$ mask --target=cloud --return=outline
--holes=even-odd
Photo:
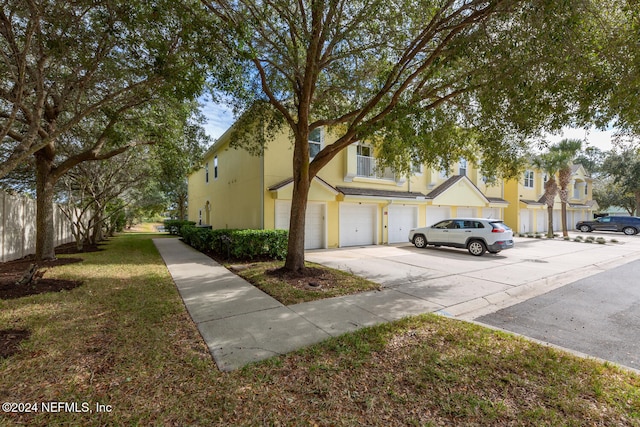
[[[235,119],[230,108],[223,104],[213,102],[204,97],[199,100],[201,102],[202,106],[201,110],[207,121],[204,127],[206,133],[215,140],[221,136],[233,123]]]
[[[563,139],[577,139],[586,141],[588,146],[593,146],[599,148],[604,151],[612,150],[612,139],[616,129],[599,130],[595,128],[584,129],[576,128],[564,128],[560,134],[549,135],[547,138],[551,143],[556,143]],[[587,147],[584,145],[583,149]]]

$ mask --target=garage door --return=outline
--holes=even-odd
[[[408,242],[409,229],[417,227],[418,208],[415,206],[390,205],[388,211],[388,242],[391,243]]]
[[[305,225],[305,249],[313,249],[324,248],[325,224],[325,203],[308,203],[306,212]],[[291,202],[278,200],[275,203],[275,228],[289,230]]]
[[[520,231],[521,233],[525,233],[532,232],[534,227],[533,228],[532,221],[532,215],[529,209],[522,209],[520,212]]]
[[[426,225],[429,226],[434,224],[440,221],[451,217],[450,212],[450,208],[446,207],[433,207],[429,206],[426,210]]]
[[[543,210],[537,210],[536,213],[536,230],[534,231],[541,233],[546,232],[547,228],[548,220],[547,210]]]
[[[492,219],[500,219],[500,209],[498,208],[483,208],[482,211],[482,216],[483,218]]]
[[[375,226],[377,222],[377,205],[373,204],[364,204],[340,203],[340,247],[346,246],[371,245],[376,243],[376,237]]]
[[[457,211],[457,217],[462,218],[475,218],[476,216],[476,209],[474,208],[458,208]]]

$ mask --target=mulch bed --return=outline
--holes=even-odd
[[[62,290],[69,290],[82,285],[81,281],[66,280],[47,278],[45,271],[43,277],[37,280],[35,284],[23,285],[16,285],[16,283],[35,261],[35,257],[31,255],[20,259],[0,264],[0,299],[13,299],[49,292],[58,292]],[[30,337],[30,331],[22,329],[2,329],[0,333],[0,359],[9,357],[17,353],[21,342]],[[77,249],[75,243],[70,243],[56,248],[56,254],[73,254],[98,251],[102,249],[97,245],[85,246],[80,253]],[[59,258],[54,260],[38,263],[39,271],[47,270],[51,267],[81,262],[81,258]]]
[[[0,299],[12,299],[49,292],[58,292],[62,290],[69,290],[80,286],[83,282],[76,281],[47,278],[45,272],[43,277],[37,280],[36,284],[22,285],[16,285],[17,282],[34,262],[34,257],[31,255],[21,259],[4,263],[0,263]],[[56,254],[73,254],[89,252],[93,252],[101,250],[99,245],[85,245],[82,252],[78,252],[75,243],[70,243],[56,248]],[[59,258],[54,260],[42,262],[38,264],[39,271],[46,270],[51,267],[69,264],[73,263],[82,262],[82,258]]]

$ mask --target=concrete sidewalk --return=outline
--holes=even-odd
[[[359,328],[399,319],[410,315],[432,312],[439,309],[439,305],[389,289],[289,306],[285,306],[217,263],[205,255],[174,238],[164,238],[153,240],[171,274],[188,311],[194,321],[221,371],[229,371],[240,368],[249,363],[289,352]]]
[[[522,281],[511,286],[505,286],[483,277],[467,277],[462,280],[450,275],[440,285],[440,291],[419,288],[415,281],[405,275],[404,280],[393,283],[377,281],[385,286],[382,290],[287,306],[283,305],[203,254],[176,239],[153,239],[174,280],[187,308],[221,371],[229,371],[240,368],[246,364],[289,352],[363,327],[391,321],[412,315],[435,312],[466,318],[469,313],[484,314],[538,295],[577,280],[577,275],[558,272],[553,276],[531,281]],[[579,270],[579,276],[588,276],[602,270],[598,268],[594,270]],[[325,252],[310,255],[321,263]],[[624,263],[640,256],[640,252],[625,258]],[[329,254],[344,259],[348,252]],[[394,247],[371,247],[381,252]],[[443,286],[450,291],[443,294]],[[525,275],[532,271],[519,271]]]

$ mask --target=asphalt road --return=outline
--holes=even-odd
[[[518,304],[475,319],[476,321],[592,356],[614,362],[640,371],[640,261],[635,261],[575,282]]]

